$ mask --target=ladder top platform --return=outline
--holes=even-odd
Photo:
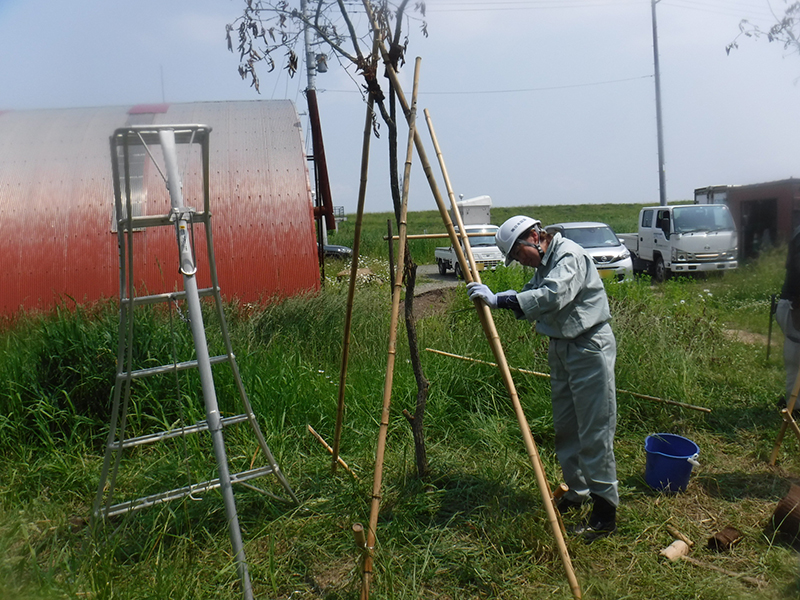
[[[142,143],[156,145],[160,143],[159,136],[159,131],[172,130],[175,134],[175,143],[182,144],[193,142],[202,144],[206,143],[212,128],[206,125],[198,124],[184,124],[180,125],[142,125],[130,126],[116,129],[112,137],[119,143],[126,143],[130,145],[142,145]]]

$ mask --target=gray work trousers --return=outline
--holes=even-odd
[[[566,496],[573,500],[582,500],[590,494],[598,495],[616,507],[619,502],[618,485],[613,445],[616,426],[616,396],[614,371],[616,355],[616,342],[610,326],[606,323],[595,329],[574,339],[551,338],[548,357],[551,373],[551,394],[555,434],[555,450],[569,491]]]
[[[785,389],[785,398],[788,404],[800,367],[800,333],[794,328],[791,317],[791,301],[787,299],[782,299],[778,302],[775,315],[776,321],[784,334],[784,344],[783,348],[784,366],[786,374]],[[796,406],[800,406],[799,402]]]

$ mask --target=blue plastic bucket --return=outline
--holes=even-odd
[[[693,441],[678,435],[663,433],[648,435],[645,441],[646,458],[645,481],[652,489],[674,492],[685,491],[688,484],[693,467],[699,465],[697,458],[699,454],[699,448]]]

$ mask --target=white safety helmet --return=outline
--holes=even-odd
[[[509,266],[513,260],[509,255],[513,246],[519,237],[533,227],[537,225],[541,225],[541,221],[525,216],[517,215],[506,220],[500,227],[495,235],[495,242],[497,246],[505,256],[505,265]]]

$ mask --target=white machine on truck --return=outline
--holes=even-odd
[[[498,228],[497,226],[488,224],[481,224],[477,225],[463,225],[468,236],[471,249],[478,271],[486,269],[494,269],[499,265],[504,263],[504,256],[495,243],[495,234]],[[452,268],[458,278],[462,277],[461,267],[458,261],[456,253],[452,246],[446,247],[437,247],[434,252],[439,274],[444,275]]]
[[[723,204],[695,204],[691,205],[659,206],[643,208],[640,212],[638,233],[617,235],[632,253],[634,270],[638,272],[649,271],[655,281],[663,282],[670,273],[685,274],[700,272],[722,272],[738,267],[738,240],[733,219],[728,207]]]

